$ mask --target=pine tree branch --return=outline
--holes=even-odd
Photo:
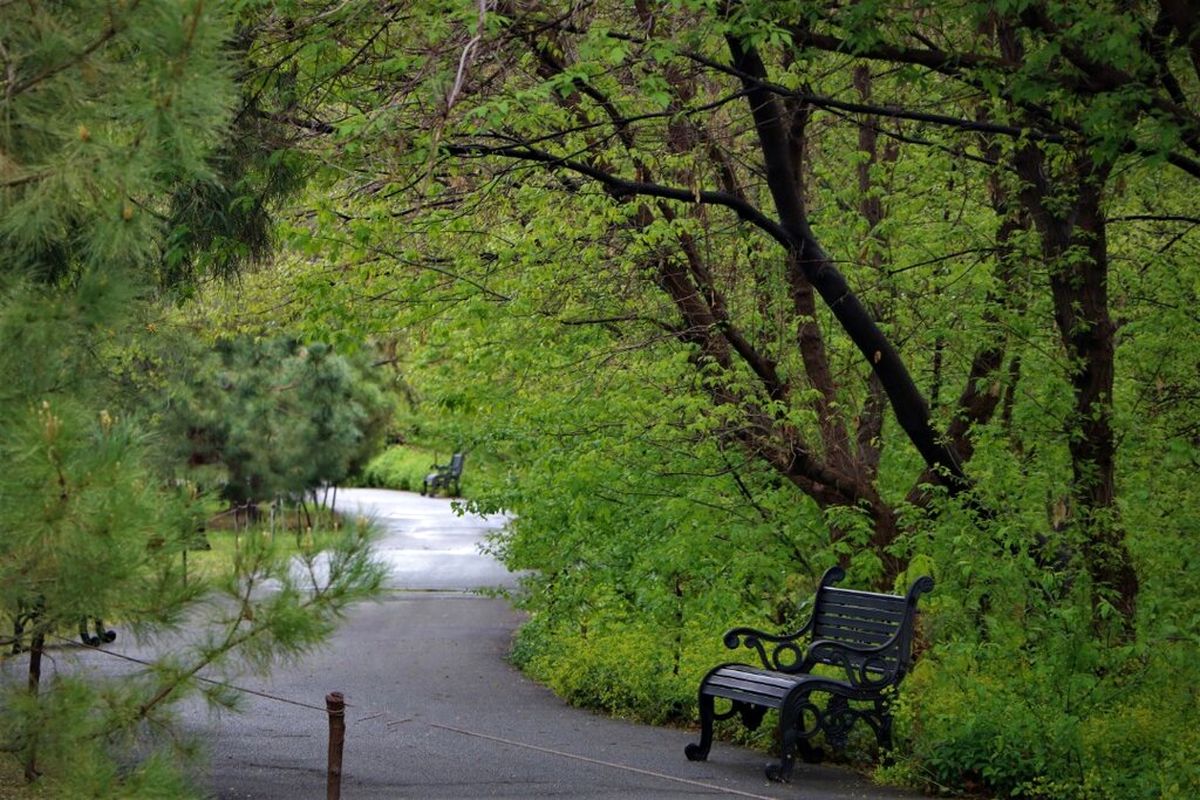
[[[89,56],[123,30],[124,26],[118,25],[116,20],[110,17],[108,27],[102,32],[98,38],[78,53],[60,63],[46,68],[39,73],[23,81],[9,87],[5,93],[9,99],[24,92],[42,82],[73,66]],[[136,11],[142,0],[131,0],[124,11],[130,13]]]

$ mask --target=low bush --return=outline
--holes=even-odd
[[[433,451],[406,445],[390,447],[367,464],[362,473],[363,484],[370,487],[383,488],[404,491],[419,491],[425,476],[429,474],[437,456]],[[448,461],[450,455],[444,455],[441,460]]]
[[[1166,651],[1114,656],[1126,666],[1123,670],[1079,670],[1065,650],[1043,652],[1039,657],[987,647],[945,648],[932,652],[911,677],[897,709],[897,724],[905,756],[894,766],[880,770],[880,778],[936,790],[952,787],[986,791],[997,796],[1062,800],[1181,798],[1200,795],[1200,731],[1196,730],[1197,688],[1186,684]]]

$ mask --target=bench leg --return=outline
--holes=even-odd
[[[813,703],[808,689],[796,694],[789,695],[780,710],[780,732],[781,750],[779,763],[769,764],[766,769],[767,778],[773,781],[788,782],[791,776],[797,751],[806,763],[820,763],[825,755],[822,749],[813,745],[810,740],[824,725],[822,713]],[[806,710],[812,717],[812,726],[807,726],[805,716]]]
[[[769,763],[764,770],[768,780],[776,782],[790,782],[794,764],[794,754],[798,739],[796,726],[794,723],[781,728],[781,753],[779,763]]]
[[[101,618],[96,617],[91,619],[94,626],[95,636],[89,634],[88,627],[89,617],[81,617],[79,623],[79,631],[81,642],[88,646],[97,647],[103,644],[108,644],[115,640],[116,636],[116,632],[108,628],[107,630]]]
[[[713,736],[713,726],[715,714],[714,709],[714,700],[713,696],[701,693],[699,697],[699,704],[701,727],[701,739],[699,743],[691,743],[686,746],[685,754],[689,761],[702,761],[706,760],[711,747]]]
[[[879,748],[883,756],[883,764],[889,765],[893,762],[892,751],[893,747],[892,730],[892,720],[887,700],[876,700],[875,705],[875,712],[874,719],[867,717],[868,722],[874,730]]]
[[[796,696],[790,694],[780,709],[780,762],[767,764],[766,771],[767,780],[779,782],[789,782],[794,764],[794,756],[803,723],[804,708],[809,705],[807,693]]]
[[[811,740],[807,738],[798,738],[797,743],[797,749],[801,760],[808,764],[819,764],[824,761],[825,753],[823,748],[812,744]]]

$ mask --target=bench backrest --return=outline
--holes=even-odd
[[[904,596],[837,588],[831,585],[844,577],[844,571],[836,566],[827,571],[821,581],[814,605],[810,641],[830,641],[845,644],[852,648],[873,648],[888,645],[876,653],[865,655],[836,648],[817,648],[809,653],[810,662],[852,667],[855,671],[870,673],[872,680],[899,681],[911,666],[911,648],[915,622],[917,601],[920,595],[932,589],[932,579],[925,577],[916,581]]]
[[[448,466],[448,473],[453,477],[460,477],[462,472],[465,454],[460,452],[453,454],[449,465]]]

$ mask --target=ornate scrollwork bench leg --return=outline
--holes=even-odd
[[[715,694],[706,693],[702,685],[699,698],[699,706],[701,726],[701,742],[688,744],[685,748],[685,756],[692,761],[706,761],[711,748],[714,722],[731,718],[736,715],[740,716],[743,725],[749,730],[757,730],[768,708],[761,706],[734,700],[728,712],[715,713]]]
[[[705,693],[702,685],[699,695],[699,705],[701,728],[701,739],[699,743],[689,743],[685,748],[685,755],[689,761],[706,761],[711,748],[713,737],[713,726],[715,717],[714,708],[714,696]]]
[[[79,623],[80,642],[88,646],[94,647],[113,642],[116,637],[116,631],[106,628],[103,622],[99,617],[91,618],[94,626],[95,636],[89,634],[88,627],[89,617],[81,617]]]

